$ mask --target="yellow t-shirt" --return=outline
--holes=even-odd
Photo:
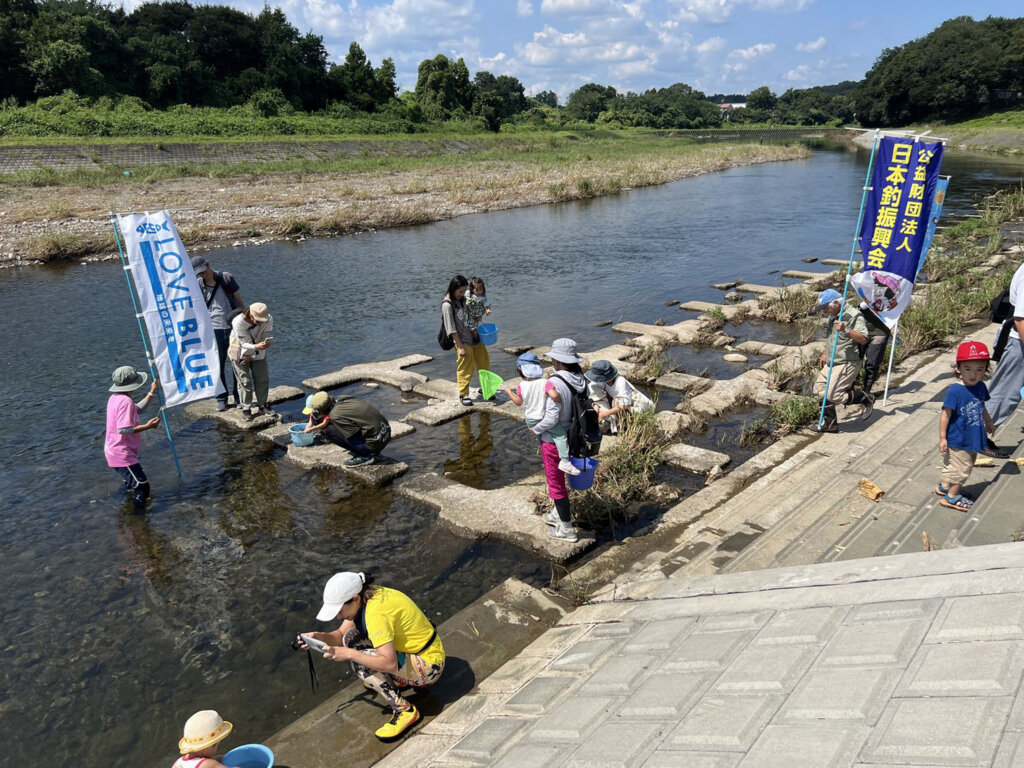
[[[434,633],[432,625],[419,607],[405,594],[395,589],[384,587],[374,587],[374,593],[367,601],[364,615],[367,637],[375,648],[392,642],[397,653],[417,654],[429,663],[437,663],[444,658],[444,649],[438,636],[427,649],[422,648]]]

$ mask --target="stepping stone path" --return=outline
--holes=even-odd
[[[223,423],[244,431],[251,431],[265,428],[274,424],[278,423],[278,416],[274,414],[262,414],[247,421],[243,418],[241,409],[237,407],[229,407],[226,411],[217,412],[216,407],[216,400],[211,398],[186,405],[186,412],[197,418],[212,418]],[[268,393],[268,404],[272,406],[305,396],[305,392],[297,387],[289,386],[278,386],[270,389]]]
[[[731,461],[731,457],[726,454],[683,443],[679,443],[668,446],[662,453],[662,461],[674,467],[698,474],[705,474],[717,467],[726,467]]]
[[[321,375],[303,381],[303,386],[313,390],[328,390],[359,381],[375,381],[399,388],[410,377],[422,382],[427,381],[427,377],[421,374],[405,371],[404,368],[431,361],[433,358],[427,355],[413,354],[391,360],[348,366],[335,372]]]

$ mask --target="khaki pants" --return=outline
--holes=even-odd
[[[256,402],[261,408],[266,408],[269,389],[269,372],[267,360],[263,359],[255,359],[243,364],[232,361],[239,392],[239,408],[248,409]]]
[[[475,346],[465,344],[465,354],[461,356],[457,354],[457,384],[459,397],[468,397],[470,382],[474,372],[482,369],[490,370],[490,363],[489,354],[486,346],[481,343]]]
[[[846,394],[853,390],[861,369],[861,363],[840,362],[836,361],[832,369],[831,377],[828,383],[829,389],[828,402],[834,404],[841,404],[846,402]],[[813,386],[813,393],[818,397],[824,396],[829,369],[827,365],[819,371]]]
[[[941,479],[943,486],[947,489],[953,485],[962,485],[969,478],[977,456],[977,452],[955,449],[950,447],[944,458]]]

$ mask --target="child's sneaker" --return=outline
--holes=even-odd
[[[559,524],[561,520],[556,510],[553,509],[546,512],[542,515],[542,521],[549,526],[555,526]]]
[[[570,524],[560,522],[549,529],[549,537],[564,540],[570,542],[578,542],[578,536],[576,528]]]
[[[560,460],[558,467],[559,470],[569,475],[574,476],[580,476],[581,470],[574,465],[568,457]]]

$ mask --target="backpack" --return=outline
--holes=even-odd
[[[441,349],[445,351],[448,351],[454,348],[455,344],[451,336],[446,331],[443,316],[437,337],[437,341]],[[451,304],[450,300],[444,299],[442,305],[445,303]]]
[[[571,398],[570,402],[571,410],[570,422],[567,428],[569,455],[576,458],[586,458],[595,456],[599,453],[602,437],[597,413],[593,408],[587,394],[587,388],[585,384],[581,390],[577,391],[567,378],[556,373],[555,375],[566,383],[571,393]]]
[[[990,302],[991,322],[996,323],[1002,323],[1011,318],[1013,307],[1009,299],[1009,288],[1006,288]]]

